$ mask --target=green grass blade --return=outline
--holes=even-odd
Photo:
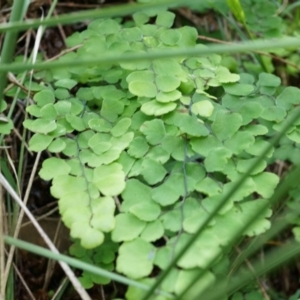
[[[57,261],[61,261],[67,263],[67,264],[76,268],[90,272],[97,275],[103,276],[112,280],[122,283],[126,285],[134,286],[143,290],[149,290],[150,287],[137,281],[133,280],[106,270],[95,266],[65,255],[59,254],[54,253],[49,250],[21,240],[13,238],[9,236],[4,236],[4,240],[6,243],[31,252]],[[173,298],[173,296],[167,293],[160,291],[157,292],[167,297]]]
[[[11,62],[14,52],[17,40],[18,32],[15,30],[8,32],[5,35],[2,49],[1,54],[1,64],[8,64]],[[12,10],[10,18],[10,22],[5,25],[9,26],[11,22],[14,22],[22,20],[25,12],[28,5],[28,1],[20,0],[14,0]],[[3,92],[7,82],[6,75],[9,70],[4,70],[0,71],[0,107],[3,96]]]
[[[53,17],[43,21],[39,20],[30,21],[24,22],[15,22],[12,24],[6,24],[0,25],[0,32],[6,32],[14,30],[25,30],[31,28],[36,28],[40,26],[57,26],[58,23],[61,24],[77,23],[77,22],[95,18],[105,18],[130,15],[141,10],[161,8],[174,7],[191,3],[201,2],[203,0],[163,0],[159,1],[153,1],[152,3],[138,4],[126,4],[117,6],[113,6],[108,8],[94,9],[76,13],[63,14],[58,17]],[[19,0],[20,2],[23,0]]]
[[[11,64],[1,64],[0,68],[0,72],[5,72],[9,71],[14,72],[33,70],[44,70],[69,67],[71,62],[73,66],[94,66],[97,64],[105,65],[120,62],[150,60],[161,58],[166,58],[188,56],[195,56],[208,55],[212,53],[223,54],[246,52],[257,50],[267,50],[281,48],[295,47],[300,46],[300,40],[297,38],[286,37],[281,39],[262,40],[250,41],[227,45],[222,44],[214,45],[216,44],[211,45],[204,49],[203,48],[199,49],[195,47],[171,49],[167,49],[156,51],[153,53],[131,54],[111,55],[104,55],[98,58],[77,60],[67,61],[55,61],[32,64],[13,63]]]

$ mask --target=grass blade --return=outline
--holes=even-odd
[[[296,38],[286,37],[287,38],[278,39],[249,41],[227,45],[214,44],[210,45],[206,48],[199,49],[195,47],[171,49],[167,49],[156,51],[153,53],[131,54],[111,55],[104,55],[98,58],[67,61],[54,62],[55,61],[32,64],[33,63],[25,64],[19,63],[5,64],[1,64],[0,68],[0,72],[5,72],[9,71],[14,72],[33,70],[44,70],[69,67],[70,65],[75,66],[94,66],[97,64],[107,65],[112,63],[132,61],[148,60],[152,60],[160,58],[166,58],[188,56],[195,56],[208,55],[212,53],[223,54],[246,52],[257,50],[267,50],[281,48],[295,47],[300,46],[300,40]]]
[[[65,255],[55,253],[44,248],[7,236],[4,237],[5,242],[9,244],[17,247],[37,254],[55,260],[67,263],[68,265],[102,276],[109,278],[112,280],[128,285],[134,286],[141,289],[145,290],[149,290],[149,286],[141,283],[137,281],[129,279],[125,277],[95,266]],[[163,292],[159,292],[159,293],[168,297],[173,298],[173,296],[167,293]]]

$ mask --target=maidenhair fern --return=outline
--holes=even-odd
[[[114,269],[131,278],[152,282],[154,266],[163,270],[207,216],[220,202],[222,198],[268,144],[268,139],[280,129],[285,119],[293,113],[293,106],[300,104],[300,90],[292,87],[284,89],[280,86],[280,79],[274,75],[262,73],[257,80],[249,74],[233,74],[223,66],[219,55],[156,59],[152,61],[140,61],[116,63],[109,66],[73,67],[72,61],[101,55],[105,53],[153,53],[156,49],[183,47],[205,47],[197,42],[197,30],[187,26],[177,29],[171,29],[175,17],[171,12],[158,12],[155,24],[147,24],[149,17],[146,13],[136,13],[133,17],[135,24],[128,23],[123,25],[114,20],[96,20],[90,23],[87,30],[73,35],[67,39],[68,46],[83,44],[78,50],[67,54],[59,59],[70,62],[70,68],[37,73],[36,78],[43,79],[44,87],[34,95],[35,104],[28,106],[27,111],[33,117],[24,122],[24,126],[34,133],[29,143],[31,151],[48,151],[54,155],[45,160],[39,174],[45,180],[52,180],[51,194],[57,198],[62,219],[76,242],[71,248],[71,254],[110,270]],[[219,261],[197,284],[187,297],[192,300],[193,293],[198,292],[213,283],[216,278],[227,274],[229,266],[227,253],[222,253],[222,249],[227,246],[237,229],[263,209],[278,183],[278,176],[267,171],[267,167],[275,157],[272,149],[266,159],[256,166],[250,176],[215,217],[196,242],[178,263],[178,268],[173,270],[161,288],[168,292],[178,294],[183,290],[197,271],[206,267],[211,258],[219,256]],[[271,210],[267,209],[244,234],[250,236],[260,235],[270,227]],[[91,287],[93,283],[107,283],[104,279],[84,273],[81,278],[86,288]],[[287,141],[300,142],[299,123],[288,131]],[[132,300],[141,299],[140,291],[130,287],[126,298]]]

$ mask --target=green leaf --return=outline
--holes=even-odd
[[[210,230],[206,229],[197,240],[194,245],[190,247],[188,251],[186,251],[184,256],[182,257],[178,263],[178,266],[184,269],[189,269],[197,267],[205,268],[210,260],[211,259],[220,253],[219,244],[219,242]],[[175,250],[175,254],[185,245],[191,235],[184,233],[179,237],[176,249]],[[175,241],[170,240],[169,243],[170,244]]]
[[[169,176],[167,180],[162,184],[152,189],[152,199],[158,203],[162,206],[167,206],[172,204],[176,202],[180,196],[184,195],[185,191],[184,188],[185,180],[183,174],[174,174],[170,176]]]
[[[160,75],[168,75],[172,74],[172,76],[175,76],[179,78],[184,75],[186,77],[185,73],[184,73],[180,64],[174,59],[169,59],[163,58],[165,59],[157,59],[152,62],[152,66],[155,73],[155,74]]]
[[[14,127],[12,120],[8,120],[7,122],[0,122],[0,133],[2,134],[6,134],[4,135],[10,134],[11,131]]]
[[[133,81],[138,81],[153,82],[155,77],[155,75],[153,71],[147,70],[143,70],[145,71],[136,71],[132,72],[127,76],[126,81],[129,83]]]
[[[149,21],[149,17],[146,13],[142,12],[137,12],[132,15],[133,19],[137,26],[138,25],[142,25],[148,22]]]
[[[191,109],[193,113],[202,117],[207,117],[207,118],[211,116],[214,110],[214,107],[209,100],[202,100],[204,101],[200,101],[193,104],[192,105]]]
[[[229,83],[236,82],[240,79],[240,75],[236,74],[232,74],[227,68],[221,66],[220,65],[216,71],[216,77],[220,83]]]
[[[101,198],[94,199],[91,203],[92,216],[89,223],[94,228],[101,231],[105,232],[109,232],[113,230],[115,226],[115,219],[114,215],[115,209],[115,202],[113,198],[111,197],[99,197]]]
[[[250,146],[246,149],[246,152],[254,156],[259,156],[266,148],[270,146],[270,144],[268,141],[262,140],[257,139],[252,145],[248,145]],[[274,150],[273,146],[268,153],[267,152],[266,157],[272,157]]]
[[[82,145],[83,144],[82,142],[81,146],[78,138],[78,142],[81,149],[90,147],[95,153],[100,155],[101,154],[107,151],[112,148],[112,143],[108,142],[110,141],[110,136],[109,134],[97,133],[88,139],[88,136],[86,136],[87,142],[87,146],[89,147],[85,147],[85,145]]]
[[[255,141],[255,140],[252,134],[248,131],[237,131],[232,137],[228,139],[224,142],[224,146],[225,146],[232,151],[232,153],[236,154],[240,154],[243,150],[248,149]]]
[[[300,143],[300,131],[298,127],[293,128],[290,132],[289,132],[286,134],[289,139],[297,143]]]
[[[232,152],[229,149],[222,147],[218,148],[216,148],[210,151],[205,160],[204,159],[204,164],[207,171],[208,172],[222,171],[227,163],[229,158],[232,156]]]
[[[71,112],[72,104],[68,101],[60,101],[56,103],[55,102],[54,106],[56,110],[58,115],[64,116],[69,113]]]
[[[57,116],[57,112],[53,104],[47,104],[43,106],[40,110],[40,117],[43,118],[52,120],[56,118]]]
[[[88,130],[78,134],[77,138],[77,142],[80,149],[85,149],[89,147],[89,142],[91,138],[95,136],[94,131],[90,130]]]
[[[178,29],[177,29],[181,34],[181,38],[178,43],[178,46],[185,47],[192,47],[196,46],[196,42],[198,38],[198,32],[196,28],[188,26],[184,26]]]
[[[129,155],[135,158],[140,158],[144,156],[147,152],[149,150],[149,146],[145,138],[139,136],[135,138],[134,139],[130,144],[128,151],[127,151]]]
[[[259,74],[259,80],[257,81],[257,85],[261,86],[272,87],[278,87],[280,85],[281,81],[282,80],[278,77],[272,74],[266,73],[265,74],[264,72]]]
[[[285,88],[281,94],[276,98],[276,104],[280,107],[286,110],[290,110],[293,106],[294,105],[298,105],[300,102],[300,89],[295,87],[290,86],[290,87]]]
[[[136,216],[138,218],[143,221],[150,222],[156,220],[160,214],[161,210],[159,205],[153,202],[144,202],[132,206],[129,210],[129,212]]]
[[[93,228],[88,225],[88,222],[82,222],[84,223],[78,222],[76,222],[72,224],[70,235],[74,238],[80,238],[82,246],[87,249],[92,249],[102,244],[104,240],[104,234],[101,232]]]
[[[271,106],[273,107],[269,107],[265,108],[260,117],[266,120],[270,121],[274,121],[278,123],[284,120],[287,114],[285,110],[283,108],[275,106]]]
[[[258,118],[264,110],[261,104],[253,101],[254,102],[247,102],[241,105],[241,107],[236,111],[242,116],[243,120],[243,125],[249,124],[252,120]]]
[[[90,88],[81,87],[76,93],[76,97],[82,101],[90,101],[94,99],[94,97],[93,90]]]
[[[199,227],[203,225],[205,220],[207,219],[209,212],[202,207],[196,207],[198,208],[194,209],[192,213],[188,215],[186,213],[183,223],[183,228],[185,232],[190,233],[196,233]],[[215,223],[213,219],[210,223],[210,225]]]
[[[167,172],[163,166],[155,160],[147,158],[143,160],[142,165],[141,175],[142,175],[148,184],[152,185],[156,184],[164,179],[164,178],[167,173]]]
[[[156,21],[155,23],[159,26],[160,26],[168,28],[172,27],[174,21],[175,15],[174,13],[167,11],[162,11],[157,14]]]
[[[248,84],[231,83],[229,84],[224,84],[223,86],[225,90],[226,93],[237,96],[246,96],[253,92],[255,89],[256,88],[252,85]]]
[[[85,289],[89,289],[93,287],[94,285],[93,280],[92,282],[91,276],[82,276],[78,278],[79,281]]]
[[[222,191],[222,184],[209,177],[207,177],[197,183],[195,187],[196,190],[211,197],[212,196],[220,194]]]
[[[270,198],[273,194],[278,183],[279,183],[279,179],[277,175],[272,173],[267,172],[263,172],[263,173],[253,176],[252,178],[256,185],[256,189],[257,193],[261,195],[264,198]]]
[[[114,34],[118,32],[120,30],[120,26],[115,20],[111,19],[95,19],[97,20],[93,20],[88,26],[88,29],[95,31],[104,35]]]
[[[160,116],[168,113],[174,110],[177,106],[177,104],[175,103],[161,103],[155,100],[154,100],[147,102],[142,105],[141,110],[144,114],[149,115]]]
[[[197,117],[193,115],[192,116],[183,114],[180,117],[180,119],[176,121],[175,125],[177,125],[180,129],[183,132],[188,134],[192,136],[200,137],[202,136],[206,136],[209,134],[209,130],[207,129],[205,125],[203,125]]]
[[[140,238],[138,238],[130,242],[126,242],[121,245],[119,249],[119,255],[117,261],[117,265],[116,267],[117,271],[124,274],[130,278],[137,279],[150,275],[153,268],[153,261],[155,254],[155,248],[149,243]]]
[[[268,133],[268,128],[260,124],[252,124],[245,127],[246,130],[255,136],[264,135],[267,133]]]
[[[45,89],[40,91],[35,94],[33,99],[37,104],[40,107],[42,107],[47,104],[53,104],[55,101],[55,96],[53,91],[49,89]]]
[[[110,131],[113,136],[117,137],[121,136],[126,133],[131,124],[131,119],[129,118],[124,118],[120,120],[119,120],[117,124],[110,130],[112,131]]]
[[[131,207],[137,204],[145,202],[151,202],[151,188],[143,183],[136,179],[129,179],[126,184],[125,190],[122,193],[123,202],[121,203],[122,211],[127,212],[128,212]]]
[[[156,98],[157,101],[162,103],[166,103],[175,101],[181,98],[182,95],[180,91],[176,90],[174,90],[170,92],[164,92],[160,91],[157,95]]]
[[[72,208],[83,207],[88,207],[90,202],[90,195],[89,195],[87,190],[85,191],[80,191],[82,192],[74,191],[76,192],[71,191],[71,192],[66,194],[60,198],[58,203],[59,207],[59,210],[62,216],[68,210]],[[72,215],[70,219],[65,221],[66,225],[70,226],[75,219],[76,221],[76,215]]]
[[[29,119],[24,121],[23,124],[25,128],[27,128],[32,131],[37,133],[46,134],[56,129],[57,125],[55,120],[52,120],[40,118],[33,121]]]
[[[138,237],[145,227],[147,223],[139,219],[133,215],[129,213],[125,213],[125,214],[122,213],[117,215],[115,219],[116,223],[115,227],[112,232],[112,240],[115,242],[130,241]]]
[[[119,157],[117,161],[116,162],[122,165],[123,170],[126,176],[128,176],[128,174],[132,167],[135,161],[132,157],[127,154],[127,152],[122,152]]]
[[[239,203],[239,205],[233,207],[230,211],[223,215],[219,215],[216,219],[216,223],[214,227],[214,231],[219,232],[218,236],[229,236],[236,232],[237,228],[240,228],[249,222],[249,220],[255,220],[247,229],[244,234],[249,236],[253,236],[258,235],[264,232],[270,228],[270,221],[266,219],[271,216],[272,212],[269,208],[265,209],[268,200],[261,199],[257,199],[254,201],[250,201],[243,203]],[[261,216],[257,217],[258,213]]]
[[[119,114],[120,115],[124,110],[124,104],[122,101],[113,99],[104,99],[102,103],[101,110],[101,116],[111,122],[115,122]]]
[[[204,156],[205,157],[207,157],[210,152],[216,148],[222,147],[223,146],[221,142],[214,136],[212,135],[210,135],[206,137],[195,138],[191,139],[191,145],[193,150],[197,153]]]
[[[53,137],[43,134],[35,133],[31,138],[29,142],[29,149],[32,151],[39,152],[45,150],[49,146],[53,139]]]
[[[72,79],[64,78],[65,79],[61,79],[55,82],[54,85],[57,87],[69,89],[72,89],[77,83],[76,81]]]
[[[71,96],[70,92],[66,89],[61,88],[57,88],[56,90],[55,88],[54,94],[57,99],[62,100],[69,98]]]
[[[60,175],[68,175],[71,169],[69,165],[63,160],[59,158],[53,157],[47,159],[43,162],[41,170],[39,172],[40,177],[45,180],[50,180]]]
[[[91,119],[88,122],[88,126],[93,130],[99,132],[110,132],[112,128],[112,126],[107,120],[99,118]]]
[[[60,175],[55,177],[54,176],[51,189],[51,193],[54,197],[59,199],[60,198],[68,194],[69,193],[82,192],[87,190],[87,186],[86,179],[82,177],[76,177],[68,175]]]
[[[142,97],[155,98],[155,97],[157,94],[157,90],[155,84],[151,82],[143,81],[139,80],[141,81],[136,80],[129,83],[129,91],[133,94],[137,96]]]
[[[37,105],[31,105],[26,107],[26,111],[32,116],[36,117],[37,118],[41,117],[41,111],[40,113],[41,108]]]
[[[93,174],[93,180],[92,182],[96,185],[100,192],[107,196],[115,196],[119,194],[124,190],[125,186],[125,175],[120,164],[116,163],[112,163],[108,165],[103,165],[98,167],[94,169]]]
[[[73,156],[77,155],[78,153],[78,148],[76,143],[75,140],[68,138],[64,138],[66,139],[62,139],[65,141],[66,145],[65,149],[63,150],[63,154],[64,154],[70,157]]]
[[[256,190],[256,187],[255,183],[251,178],[247,178],[244,182],[235,192],[230,199],[232,201],[240,201],[251,194]],[[234,182],[230,182],[223,185],[223,190],[225,194],[229,192],[233,187],[234,186]]]
[[[164,228],[160,220],[156,220],[156,221],[148,223],[142,232],[140,236],[143,240],[150,242],[156,241],[162,237],[164,233]]]
[[[152,194],[153,200],[160,204],[160,205],[165,206],[172,204],[176,202],[180,196],[180,194],[175,188],[170,185],[172,184],[165,183],[153,189],[153,193]]]
[[[122,39],[124,39],[126,41],[132,42],[137,41],[141,41],[143,37],[142,33],[140,28],[136,27],[132,27],[134,28],[124,28],[121,32]]]
[[[243,159],[238,160],[237,165],[237,171],[239,171],[241,173],[246,173],[250,167],[251,166],[253,165],[256,160],[256,158],[252,158],[252,159]],[[262,172],[266,167],[267,165],[266,161],[263,160],[256,164],[256,166],[254,170],[249,174],[254,175],[255,175]]]
[[[160,76],[156,76],[155,80],[157,87],[160,91],[166,92],[170,92],[176,89],[180,86],[180,81],[177,77],[170,75],[158,75]]]
[[[144,122],[140,128],[140,131],[145,135],[147,142],[151,145],[156,145],[160,143],[165,136],[166,134],[165,127],[163,121],[159,119],[155,119],[153,120]]]
[[[66,119],[73,128],[77,131],[82,131],[86,129],[87,127],[87,125],[84,120],[80,117],[74,115],[68,114],[67,116],[66,114]]]
[[[170,154],[165,150],[160,146],[162,145],[157,145],[159,146],[152,147],[152,149],[147,153],[145,157],[148,158],[152,159],[156,161],[161,164],[165,164],[170,158]]]
[[[160,39],[165,45],[172,46],[173,46],[177,44],[181,38],[181,32],[175,29],[170,29],[165,31],[160,35]]]
[[[230,113],[222,110],[217,112],[214,122],[212,124],[212,128],[217,137],[221,140],[225,140],[229,138],[235,133],[237,132],[242,124],[242,116],[236,113]]]

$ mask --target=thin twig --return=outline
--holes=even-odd
[[[84,45],[82,44],[78,44],[80,45],[77,45],[73,47],[67,49],[60,52],[58,55],[54,56],[46,61],[49,61],[47,62],[55,60],[64,55],[70,52],[72,52],[78,49]]]
[[[55,208],[49,211],[45,214],[41,216],[37,217],[36,218],[37,221],[43,220],[44,219],[51,215],[58,210],[58,207],[55,207]],[[23,228],[31,224],[31,222],[30,221],[22,223],[21,227]]]

